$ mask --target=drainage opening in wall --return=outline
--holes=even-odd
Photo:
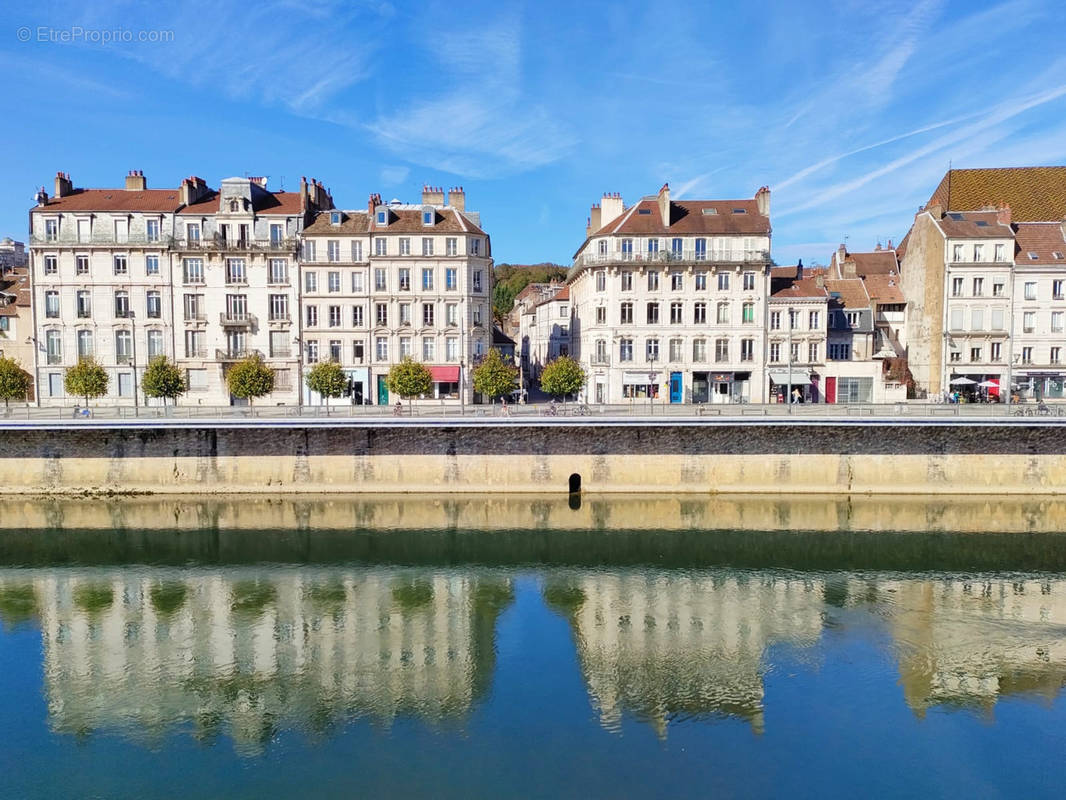
[[[572,494],[581,493],[581,476],[577,473],[572,473],[569,478],[569,492]]]

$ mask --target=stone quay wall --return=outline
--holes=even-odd
[[[474,424],[434,423],[233,424],[132,426],[120,424],[0,427],[0,494],[98,493],[567,493],[576,488],[588,493],[799,494],[1066,494],[1066,425],[1052,421],[948,422],[828,421],[543,423]]]

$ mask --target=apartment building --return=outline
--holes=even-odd
[[[108,403],[135,405],[144,401],[139,392],[140,376],[151,357],[166,355],[186,370],[190,390],[182,403],[212,405],[240,403],[225,390],[225,373],[234,361],[252,352],[262,352],[277,372],[275,392],[265,402],[298,403],[295,371],[299,358],[280,346],[279,328],[267,325],[273,295],[284,294],[294,309],[297,295],[289,277],[295,268],[297,237],[310,213],[333,204],[321,183],[301,180],[300,192],[270,192],[264,178],[228,178],[214,191],[199,177],[186,178],[177,189],[149,189],[141,171],[130,171],[122,189],[76,189],[67,173],[57,173],[53,197],[41,189],[30,215],[34,311],[38,360],[36,371],[43,403],[64,404],[63,372],[85,356],[93,356],[110,373]],[[295,327],[290,324],[283,336],[295,338]]]
[[[647,196],[627,208],[619,194],[607,194],[591,211],[584,242],[577,252],[567,279],[575,321],[571,327],[572,349],[588,373],[587,400],[596,403],[618,403],[660,397],[672,403],[764,402],[767,397],[765,336],[767,302],[770,292],[770,191],[764,187],[750,200],[671,200],[668,184],[655,195]]]
[[[521,366],[524,378],[534,382],[538,379],[544,366],[552,360],[563,355],[571,355],[572,350],[571,335],[573,324],[573,308],[570,301],[570,287],[562,284],[543,284],[538,301],[524,304],[519,323],[519,341],[521,345]]]
[[[1062,325],[1066,309],[1062,280],[1065,250],[1055,230],[1066,216],[1066,167],[1030,167],[1020,168],[952,170],[946,174],[927,204],[918,213],[901,249],[901,270],[908,311],[906,329],[909,366],[920,391],[933,395],[960,388],[968,394],[978,387],[991,396],[1002,398],[1009,384],[1023,397],[1061,397],[1064,372],[1053,360],[1063,356],[1055,327]]]
[[[35,343],[32,314],[32,301],[28,263],[28,256],[23,243],[6,238],[0,242],[0,357],[14,358],[24,370],[32,375],[35,361]],[[31,387],[28,397],[31,401],[35,399],[35,387]]]
[[[801,264],[796,271],[800,276],[784,287],[774,290],[768,300],[767,364],[770,402],[825,402],[823,378],[827,348],[827,338],[829,294],[823,272],[804,278]]]
[[[319,214],[305,232],[300,262],[303,359],[305,367],[330,358],[343,366],[349,378],[348,402],[386,405],[391,402],[386,380],[389,369],[407,356],[426,364],[435,379],[431,395],[422,400],[468,402],[473,400],[469,371],[488,352],[492,342],[492,266],[490,238],[480,227],[480,214],[466,210],[464,189],[424,187],[420,204],[384,203],[378,193],[370,196],[366,210],[348,211],[335,210]],[[318,401],[305,389],[305,402]]]

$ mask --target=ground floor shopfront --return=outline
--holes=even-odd
[[[1021,371],[1014,374],[1013,382],[1015,395],[1020,399],[1027,400],[1056,400],[1066,398],[1066,392],[1064,388],[1066,384],[1066,373],[1043,371]]]
[[[762,402],[761,385],[758,373],[742,371],[675,370],[667,369],[624,370],[591,369],[589,373],[583,399],[591,404],[615,404],[639,401],[657,401],[672,404],[720,404]]]

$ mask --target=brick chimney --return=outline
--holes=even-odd
[[[590,210],[590,214],[587,221],[586,239],[602,227],[601,218],[601,208],[599,204],[593,204]]]
[[[1011,208],[1009,204],[1002,204],[997,209],[997,221],[1001,224],[1010,225],[1012,221],[1011,216]]]
[[[763,186],[756,192],[755,199],[759,214],[769,218],[770,214],[770,191],[768,187]]]
[[[125,179],[125,191],[143,191],[147,188],[146,181],[142,171],[138,170],[130,170]]]
[[[191,176],[184,179],[181,184],[180,191],[180,203],[187,206],[197,202],[208,194],[208,188],[205,181],[201,177]]]
[[[381,205],[381,195],[378,193],[373,193],[369,195],[368,202],[368,212],[372,226],[376,224],[375,211],[377,206]]]
[[[73,193],[73,186],[68,173],[61,172],[57,172],[55,180],[55,191],[54,196],[58,198],[64,197]]]
[[[656,199],[658,205],[661,218],[664,228],[669,228],[671,219],[671,212],[669,188],[668,182],[664,184],[659,191]]]
[[[605,193],[601,201],[601,227],[606,225],[620,217],[624,211],[624,205],[620,193]]]
[[[447,199],[447,204],[453,208],[461,212],[465,211],[465,190],[461,187],[453,187],[449,189]]]
[[[840,244],[837,251],[836,256],[837,261],[838,269],[842,269],[847,256],[846,248],[844,244]]]
[[[422,204],[426,205],[441,206],[445,205],[445,195],[443,187],[435,187],[424,185],[422,191]]]
[[[820,272],[814,276],[815,285],[820,289],[825,289],[825,277],[824,273]]]

